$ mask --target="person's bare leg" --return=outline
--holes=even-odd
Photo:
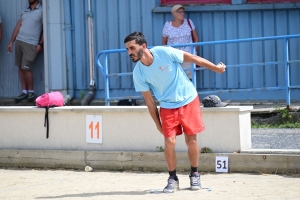
[[[176,157],[175,150],[176,140],[176,136],[171,136],[173,137],[165,138],[165,148],[164,152],[166,161],[167,162],[168,170],[171,171],[175,170],[176,168]]]
[[[32,71],[30,71],[26,70],[26,72],[24,69],[25,82],[28,88],[26,89],[31,90],[33,90],[33,76]]]
[[[188,149],[188,155],[190,162],[191,166],[194,167],[198,167],[199,159],[199,149],[197,141],[197,135],[189,135],[185,134],[185,139]]]
[[[185,140],[188,147],[188,155],[190,162],[191,166],[190,183],[190,189],[193,190],[197,190],[201,189],[200,176],[200,175],[198,172],[199,154],[200,154],[198,145],[197,140],[197,135],[189,135],[185,134]]]
[[[176,175],[176,157],[175,150],[176,140],[176,136],[171,136],[173,137],[165,138],[165,151],[164,151],[169,173],[169,177],[167,186],[164,188],[163,192],[166,193],[172,193],[179,190],[179,181],[177,176]]]
[[[27,90],[27,87],[25,77],[25,72],[24,74],[25,70],[24,70],[19,66],[19,77],[22,89],[23,90]]]

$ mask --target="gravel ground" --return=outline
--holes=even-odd
[[[252,129],[252,149],[300,149],[300,128],[295,128],[297,129]]]

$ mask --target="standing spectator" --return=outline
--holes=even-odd
[[[2,27],[1,14],[0,16],[0,42],[1,44],[2,36]]]
[[[200,175],[198,172],[199,150],[197,139],[197,135],[205,129],[202,118],[198,94],[192,82],[188,79],[180,65],[183,61],[190,62],[200,65],[220,74],[224,72],[226,67],[222,62],[216,65],[205,59],[195,55],[171,47],[161,46],[154,47],[150,49],[147,48],[147,42],[143,34],[139,32],[134,32],[127,36],[124,40],[129,55],[132,61],[136,63],[133,73],[133,78],[136,92],[141,92],[144,98],[150,114],[159,132],[164,136],[165,150],[164,151],[169,173],[168,185],[162,190],[166,193],[171,193],[179,190],[179,181],[176,172],[176,156],[175,151],[176,137],[184,133],[186,144],[188,148],[188,155],[191,166],[190,181],[190,190],[201,190]],[[160,111],[159,113],[152,92],[156,98],[160,103]]]
[[[162,45],[183,44],[195,42],[199,42],[199,39],[194,25],[191,19],[185,19],[184,16],[185,8],[181,5],[176,5],[172,7],[171,12],[174,18],[172,21],[167,21],[164,26],[163,28],[162,35]],[[185,69],[190,69],[192,65],[188,62],[185,62],[180,65]],[[177,48],[184,51],[191,53],[191,47],[187,46],[188,47],[175,47]],[[192,79],[192,72],[189,70],[185,70],[186,73],[189,79]],[[196,46],[193,54],[197,54],[196,51],[198,47]]]
[[[15,65],[19,67],[19,76],[22,89],[21,93],[15,100],[19,102],[26,98],[30,101],[34,100],[35,96],[33,88],[33,83],[32,64],[38,53],[42,50],[43,44],[43,17],[42,6],[39,2],[39,0],[28,0],[29,6],[21,12],[20,17],[14,30],[10,41],[7,48],[9,52],[12,52],[13,43],[16,39],[15,50]]]

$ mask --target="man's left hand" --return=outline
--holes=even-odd
[[[217,71],[216,72],[220,74],[222,74],[224,71],[225,73],[226,65],[221,62],[217,65]]]
[[[42,46],[41,45],[37,45],[36,47],[36,51],[37,53],[41,51],[42,50]]]

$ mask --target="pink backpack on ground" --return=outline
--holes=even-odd
[[[52,108],[55,107],[64,106],[64,98],[62,94],[60,92],[56,91],[54,92],[52,92],[46,93],[40,96],[36,99],[36,106],[47,109],[46,110],[45,115],[44,127],[48,128],[47,129],[46,136],[47,139],[49,136],[49,124],[48,113],[48,109],[52,107]]]

